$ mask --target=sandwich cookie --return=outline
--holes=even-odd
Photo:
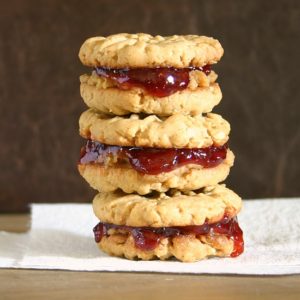
[[[101,249],[112,255],[125,257],[131,259],[140,259],[147,260],[157,258],[164,260],[173,256],[182,261],[189,262],[196,261],[211,256],[238,256],[243,249],[243,237],[237,221],[236,216],[242,205],[240,197],[223,185],[215,185],[196,191],[183,193],[177,190],[172,190],[167,193],[154,193],[144,196],[133,194],[127,195],[120,192],[99,194],[94,198],[93,205],[94,213],[101,221],[94,229],[96,241]]]
[[[83,64],[95,68],[91,76],[87,75],[81,76],[81,96],[87,105],[102,112],[122,115],[130,113],[141,113],[154,114],[166,116],[178,113],[194,115],[209,112],[219,103],[222,97],[221,90],[216,82],[217,74],[211,70],[211,65],[217,62],[223,54],[223,49],[217,40],[210,38],[191,35],[185,36],[154,37],[146,34],[117,34],[106,38],[100,37],[88,39],[81,47],[79,56]]]
[[[194,117],[177,114],[164,119],[151,115],[143,119],[138,115],[132,115],[128,117],[112,117],[89,110],[80,117],[80,134],[86,138],[90,138],[85,147],[82,148],[81,157],[78,167],[81,174],[91,186],[99,191],[110,192],[119,188],[128,193],[135,192],[143,195],[153,191],[165,192],[170,188],[176,188],[182,190],[189,190],[201,188],[208,185],[214,185],[225,180],[234,161],[234,156],[227,146],[228,135],[231,128],[226,121],[216,114],[200,115]]]

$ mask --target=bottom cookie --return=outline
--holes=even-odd
[[[131,260],[135,259],[148,260],[156,259],[165,260],[174,257],[183,262],[193,262],[204,259],[211,256],[223,257],[228,256],[234,257],[240,255],[243,251],[243,234],[237,222],[236,218],[228,219],[225,217],[222,221],[212,224],[207,223],[200,226],[162,227],[158,228],[144,227],[135,227],[115,225],[106,223],[99,223],[94,229],[95,239],[100,249],[112,256],[124,257]]]

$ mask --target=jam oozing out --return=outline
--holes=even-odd
[[[169,172],[177,168],[187,164],[197,164],[201,165],[205,168],[209,168],[217,166],[226,158],[227,148],[227,144],[218,147],[216,146],[212,146],[205,148],[190,148],[192,149],[185,148],[181,149],[177,148],[167,148],[169,149],[159,148],[131,147],[113,146],[99,143],[99,142],[88,140],[86,146],[82,148],[80,162],[81,164],[96,163],[102,164],[110,157],[116,157],[119,159],[128,159],[129,162],[133,169],[141,173],[155,175],[165,172]]]
[[[210,65],[206,65],[198,68],[184,68],[180,69],[176,68],[150,68],[118,69],[113,69],[101,67],[96,67],[95,70],[96,74],[113,80],[118,86],[121,89],[127,90],[133,87],[140,87],[147,91],[151,95],[159,97],[165,97],[188,87],[189,81],[189,72],[193,70],[198,70],[204,72],[207,76],[211,71]]]
[[[163,238],[173,237],[181,235],[193,235],[197,236],[202,235],[208,235],[212,236],[223,235],[229,239],[233,240],[234,244],[233,252],[231,253],[231,257],[235,257],[241,254],[244,249],[243,233],[240,228],[236,218],[229,218],[225,216],[222,220],[216,223],[208,224],[206,221],[203,225],[170,227],[161,227],[157,228],[151,227],[132,227],[99,222],[93,229],[96,243],[99,243],[103,237],[109,235],[109,229],[114,229],[130,233],[134,239],[136,248],[147,251],[155,249]]]

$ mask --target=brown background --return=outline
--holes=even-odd
[[[87,37],[122,32],[145,32],[164,35],[179,34],[203,34],[219,38],[225,49],[225,56],[216,67],[224,96],[223,102],[215,109],[231,122],[232,128],[230,144],[236,155],[236,163],[226,183],[244,197],[300,196],[299,172],[300,156],[300,137],[299,122],[300,114],[299,91],[300,1],[295,0],[269,1],[258,0],[244,1],[237,0],[211,1],[140,1],[136,0],[124,1],[58,1],[20,1],[1,1],[0,8],[0,158],[0,212],[26,211],[29,202],[89,202],[94,193],[78,175],[76,165],[82,141],[78,134],[78,117],[85,108],[80,98],[78,76],[88,70],[80,65],[77,55],[80,45]]]

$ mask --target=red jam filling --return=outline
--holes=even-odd
[[[205,168],[210,168],[219,165],[226,157],[228,145],[218,146],[212,146],[205,148],[190,148],[192,149],[184,148],[181,149],[177,148],[155,148],[133,147],[113,146],[99,143],[99,142],[88,140],[86,146],[81,149],[81,153],[80,164],[98,163],[103,164],[108,158],[117,156],[118,159],[127,159],[132,167],[134,169],[138,172],[145,174],[156,175],[165,172],[169,172],[177,168],[187,164],[197,164],[201,165]]]
[[[100,67],[96,67],[95,70],[96,74],[112,80],[117,84],[120,89],[128,90],[134,87],[140,87],[147,91],[151,95],[159,97],[166,97],[178,91],[184,90],[189,85],[189,72],[193,70],[198,70],[203,72],[207,75],[209,75],[211,71],[210,65],[206,65],[198,68],[184,68],[180,69],[176,68],[156,68],[114,69]]]
[[[134,239],[136,248],[146,251],[155,249],[159,244],[160,240],[165,238],[178,236],[181,235],[193,235],[197,236],[202,235],[209,235],[213,236],[218,235],[224,235],[229,239],[233,240],[234,244],[234,248],[231,257],[239,256],[243,252],[244,248],[243,233],[237,221],[237,218],[229,218],[225,216],[222,220],[216,223],[208,224],[206,221],[203,225],[170,227],[161,227],[157,228],[153,227],[133,227],[99,222],[93,229],[96,243],[99,243],[104,236],[108,236],[110,228],[124,231],[130,233]]]

